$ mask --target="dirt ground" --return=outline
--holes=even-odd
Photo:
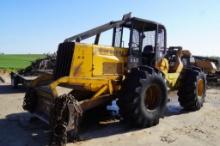
[[[159,125],[150,128],[142,129],[131,129],[122,124],[117,120],[110,119],[106,121],[100,121],[98,123],[88,123],[87,127],[81,132],[80,137],[85,140],[75,143],[68,143],[67,146],[89,146],[93,145],[100,146],[113,146],[111,145],[120,146],[153,146],[157,145],[172,146],[220,146],[220,140],[220,88],[215,87],[207,89],[207,97],[203,108],[196,112],[191,112],[187,113],[181,110],[181,108],[178,104],[175,93],[170,93],[171,101],[168,105],[165,117],[161,119]],[[47,145],[49,134],[48,126],[37,120],[30,120],[31,115],[22,109],[22,103],[25,90],[24,88],[12,89],[10,85],[10,81],[8,75],[2,75],[6,83],[0,83],[0,146],[43,146]]]

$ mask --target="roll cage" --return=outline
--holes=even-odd
[[[117,21],[113,21],[87,31],[73,36],[68,38],[63,41],[66,42],[79,42],[81,41],[95,36],[94,44],[99,44],[99,40],[101,36],[102,33],[111,29],[113,29],[112,42],[112,46],[115,47],[119,47],[123,48],[123,31],[126,27],[130,30],[129,43],[128,42],[129,55],[132,55],[138,57],[143,56],[142,54],[147,52],[145,51],[147,51],[155,54],[155,58],[156,62],[160,58],[166,54],[166,29],[162,24],[155,22],[135,17],[131,17],[131,13],[124,15],[122,20]],[[147,39],[151,39],[151,43],[150,44],[148,40]],[[149,37],[150,38],[145,38],[149,36]],[[147,48],[148,46],[148,50],[146,50]]]

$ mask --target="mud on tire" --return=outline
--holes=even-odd
[[[69,94],[64,94],[59,97],[55,98],[54,105],[54,106],[51,110],[50,118],[51,134],[50,139],[49,146],[65,146],[68,140],[69,141],[77,141],[79,138],[78,132],[79,124],[79,119],[81,118],[82,114],[82,110],[74,96],[73,96]],[[71,130],[69,129],[70,127],[71,129]]]
[[[206,78],[205,74],[201,71],[200,70],[191,68],[192,69],[185,69],[182,74],[180,81],[179,89],[177,95],[178,93],[179,98],[178,99],[181,106],[186,110],[198,110],[202,107],[205,100],[206,92]]]
[[[120,109],[120,113],[124,120],[124,122],[127,122],[133,125],[141,128],[153,126],[159,123],[159,119],[163,114],[166,106],[167,98],[167,91],[165,83],[161,75],[153,71],[143,71],[139,69],[133,69],[127,76],[122,85],[122,88],[120,93],[119,94],[119,99],[117,104],[119,105]]]

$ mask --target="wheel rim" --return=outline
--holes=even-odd
[[[197,90],[197,95],[200,97],[202,97],[204,93],[204,89],[205,85],[204,87],[204,81],[201,79],[198,80],[198,83],[197,87],[198,85]]]
[[[155,84],[154,84],[149,87],[148,88],[146,91],[145,96],[145,105],[147,109],[152,110],[153,110],[158,107],[160,98],[161,96],[161,89]]]

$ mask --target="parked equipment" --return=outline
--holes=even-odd
[[[178,51],[178,50],[182,52],[182,56],[181,59],[184,65],[187,66],[191,66],[189,65],[195,66],[201,69],[202,69],[207,76],[207,81],[210,82],[217,82],[220,77],[219,63],[217,59],[210,58],[208,57],[196,56],[192,55],[190,51],[188,50],[183,50],[181,46],[173,46],[168,48],[168,52],[171,51]]]
[[[208,82],[218,82],[218,79],[220,79],[220,71],[218,67],[219,65],[219,63],[217,59],[212,59],[207,57],[195,56],[194,55],[195,61],[195,65],[199,67],[207,74],[207,78]]]
[[[178,90],[179,101],[181,106],[187,110],[197,110],[201,108],[203,104],[206,92],[206,78],[203,72],[198,67],[184,67],[181,58],[181,52],[167,52],[166,45],[166,28],[161,24],[140,18],[132,17],[128,14],[118,21],[113,21],[85,32],[66,39],[59,45],[57,53],[56,66],[52,76],[41,76],[36,79],[26,93],[24,100],[23,108],[27,110],[49,124],[51,128],[51,134],[50,145],[65,145],[68,138],[77,140],[78,134],[79,122],[85,112],[103,105],[114,99],[118,98],[118,104],[120,108],[120,113],[126,123],[130,123],[141,128],[148,127],[158,124],[161,116],[162,118],[167,102],[167,86],[171,90]],[[112,43],[108,47],[99,43],[102,36],[108,30],[113,30]],[[82,43],[85,39],[93,37],[95,35],[94,44],[90,44]]]

